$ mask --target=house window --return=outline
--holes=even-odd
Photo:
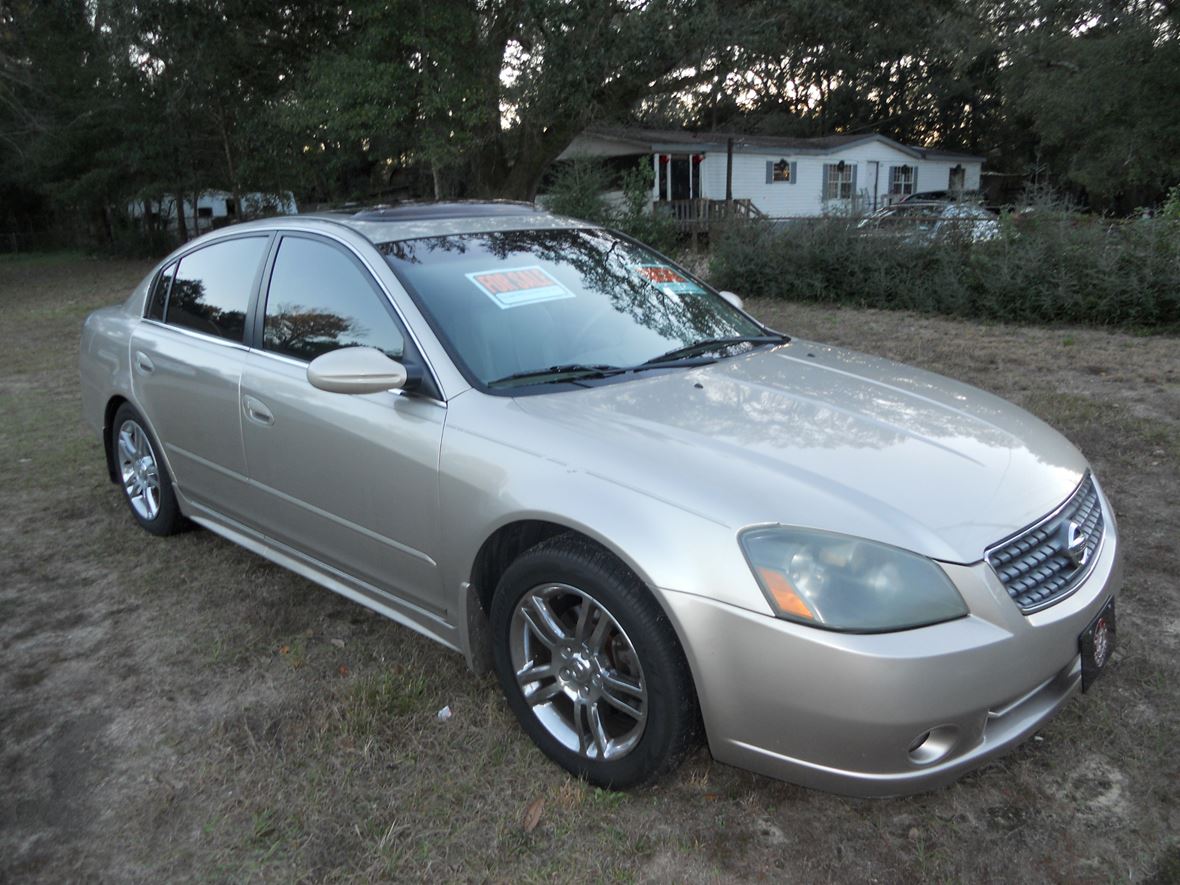
[[[198,218],[212,218],[213,214],[213,210],[212,207],[198,207],[197,212]]]
[[[772,180],[775,182],[791,182],[791,163],[784,159],[781,159],[773,165],[773,176]]]
[[[965,189],[965,169],[960,163],[949,170],[949,189],[953,191],[961,191]]]
[[[892,167],[890,175],[890,194],[897,196],[906,196],[914,193],[915,167],[906,165]]]
[[[824,200],[841,200],[852,199],[854,188],[855,165],[841,161],[833,164],[825,164],[825,171]]]

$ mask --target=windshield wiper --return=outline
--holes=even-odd
[[[683,361],[696,357],[699,363],[707,363],[713,360],[702,360],[699,355],[743,344],[755,345],[781,343],[789,340],[788,336],[776,334],[752,336],[740,336],[702,340],[664,353],[635,366],[626,367],[604,364],[572,363],[516,372],[486,383],[489,387],[510,386],[518,382],[544,384],[603,378],[671,365],[685,365]]]
[[[790,340],[787,335],[774,335],[740,336],[702,340],[664,353],[643,362],[641,366],[656,366],[697,355],[721,350],[725,348],[742,344],[750,344],[754,345],[780,343]]]
[[[555,383],[582,379],[607,377],[611,375],[623,373],[628,370],[614,365],[573,363],[552,366],[545,368],[521,371],[488,382],[489,387],[501,386],[519,381],[523,382],[530,381],[537,383]]]

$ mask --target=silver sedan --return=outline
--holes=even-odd
[[[164,536],[192,521],[466,655],[473,669],[493,668],[523,728],[550,759],[595,784],[625,789],[670,771],[703,735],[715,759],[818,788],[859,795],[901,794],[940,785],[1027,738],[1100,673],[1113,648],[1120,567],[1115,517],[1083,456],[1035,417],[991,395],[924,371],[781,334],[744,313],[736,295],[716,291],[671,261],[622,235],[516,204],[426,204],[250,222],[197,238],[160,262],[124,303],[89,316],[80,343],[84,412],[104,446],[107,468],[143,529]]]

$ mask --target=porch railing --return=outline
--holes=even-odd
[[[748,199],[737,199],[730,201],[698,198],[682,200],[666,200],[658,201],[653,204],[653,212],[670,214],[676,221],[681,231],[688,232],[696,232],[708,230],[711,225],[733,218],[751,219],[766,218],[765,214]]]

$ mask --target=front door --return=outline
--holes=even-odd
[[[688,156],[679,157],[673,156],[670,163],[671,200],[688,200],[693,196],[691,186],[692,163]]]
[[[418,358],[387,297],[360,261],[342,246],[317,236],[289,234],[281,238],[266,287],[262,328],[243,368],[240,404],[247,465],[253,494],[252,524],[263,533],[384,592],[412,600],[434,612],[443,610],[440,578],[434,557],[438,546],[438,461],[446,406],[430,398],[394,392],[363,395],[332,394],[310,386],[305,372],[310,359],[340,347],[364,345],[378,348],[397,360]]]

